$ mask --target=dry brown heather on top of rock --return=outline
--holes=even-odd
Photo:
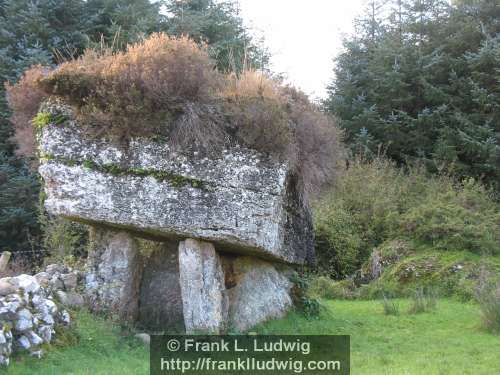
[[[305,95],[290,87],[283,86],[260,72],[248,71],[238,74],[225,75],[217,72],[205,48],[185,37],[175,38],[159,32],[139,43],[130,45],[125,52],[116,52],[87,50],[82,57],[62,64],[48,73],[38,66],[25,74],[18,85],[9,87],[9,102],[14,112],[13,120],[22,152],[28,154],[33,148],[30,137],[24,137],[27,119],[34,113],[21,113],[48,96],[59,96],[74,107],[80,125],[84,127],[86,133],[125,142],[135,137],[166,137],[171,145],[179,148],[192,147],[208,152],[217,152],[236,143],[290,162],[303,182],[305,191],[316,189],[333,179],[336,164],[342,152],[340,132],[332,120],[310,103]],[[21,105],[20,98],[26,97],[34,86],[45,93],[31,98],[31,106]]]

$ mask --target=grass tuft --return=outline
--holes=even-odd
[[[437,297],[435,292],[431,289],[417,288],[412,298],[412,303],[408,311],[411,314],[416,314],[433,311],[437,308]]]
[[[480,308],[483,325],[489,332],[496,334],[500,334],[500,286],[497,286],[484,291],[479,295],[478,300]]]
[[[385,295],[384,294],[382,301],[381,301],[383,308],[384,314],[387,315],[391,315],[396,316],[400,315],[400,310],[398,302],[396,300],[389,298]]]

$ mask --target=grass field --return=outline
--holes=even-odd
[[[410,301],[400,300],[401,315],[397,316],[385,316],[379,301],[324,301],[325,309],[320,318],[309,320],[296,313],[290,313],[286,319],[270,322],[255,329],[260,334],[351,334],[352,374],[500,374],[500,336],[491,335],[481,328],[478,307],[473,304],[465,304],[450,300],[440,300],[436,311],[414,315],[406,314]],[[15,359],[8,370],[0,371],[7,374],[40,375],[70,374],[79,375],[148,374],[148,352],[141,344],[130,338],[121,335],[119,327],[81,311],[76,317],[79,342],[69,347],[51,348],[43,360],[21,357]]]

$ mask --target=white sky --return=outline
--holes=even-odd
[[[265,44],[273,55],[271,62],[273,71],[285,74],[289,82],[314,98],[325,96],[325,88],[333,76],[333,59],[342,49],[342,35],[353,33],[353,19],[362,12],[366,0],[243,0],[239,0],[241,15],[247,25],[265,38]]]

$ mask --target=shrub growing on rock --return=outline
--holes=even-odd
[[[182,104],[189,102],[207,103],[221,82],[205,49],[186,37],[173,38],[163,34],[154,34],[138,44],[129,45],[126,51],[114,53],[107,50],[102,51],[88,50],[80,58],[61,64],[45,78],[40,81],[40,85],[48,94],[62,96],[65,101],[75,106],[81,121],[88,124],[88,128],[97,134],[125,138],[136,136],[158,134],[168,127],[172,118],[182,110]]]
[[[78,122],[91,135],[109,138],[125,142],[134,137],[160,137],[181,150],[191,148],[207,153],[220,151],[225,147],[237,144],[269,154],[291,165],[300,177],[303,193],[313,192],[332,181],[336,170],[336,165],[342,154],[341,134],[334,122],[309,101],[305,95],[292,88],[284,86],[260,72],[246,71],[238,75],[218,73],[204,46],[184,37],[171,37],[159,32],[121,52],[87,50],[80,58],[63,63],[44,76],[36,77],[34,81],[38,91],[43,92],[42,100],[46,95],[57,96],[74,107]],[[23,128],[17,127],[20,135]],[[20,110],[12,106],[15,112]]]

